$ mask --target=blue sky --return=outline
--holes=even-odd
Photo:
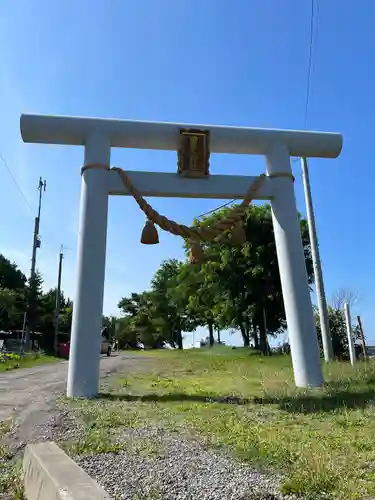
[[[74,298],[76,249],[80,188],[80,169],[83,159],[82,148],[23,144],[19,133],[19,117],[22,112],[123,118],[128,119],[220,124],[299,129],[304,127],[304,118],[309,44],[310,0],[192,0],[188,2],[167,0],[67,0],[63,2],[2,0],[0,10],[0,150],[30,204],[36,210],[38,177],[47,178],[47,190],[43,204],[41,227],[42,245],[38,255],[38,266],[44,277],[47,288],[55,285],[60,243],[67,247],[64,263],[63,289]],[[342,132],[344,137],[344,150],[338,160],[310,160],[310,171],[327,295],[331,296],[340,286],[359,290],[361,299],[352,314],[362,314],[366,335],[375,340],[375,315],[373,307],[373,287],[374,269],[372,255],[374,236],[372,200],[375,177],[371,158],[375,113],[373,90],[375,82],[375,33],[373,29],[375,1],[319,0],[315,31],[316,39],[308,120],[308,129]],[[164,258],[183,256],[181,240],[165,234],[161,235],[161,244],[155,247],[140,246],[139,237],[145,219],[131,198],[110,198],[104,313],[116,313],[119,298],[128,293],[145,289],[158,265]],[[0,163],[1,213],[0,251],[18,263],[25,273],[29,270],[34,213],[24,201],[4,166]],[[170,152],[114,150],[111,164],[134,170],[176,171],[176,155]],[[155,199],[155,209],[188,224],[196,215],[214,208],[218,201]],[[228,155],[212,155],[211,173],[257,174],[264,170],[263,158]],[[301,212],[305,213],[299,163],[295,163],[297,204]]]

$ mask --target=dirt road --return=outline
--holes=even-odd
[[[56,363],[11,371],[0,374],[0,421],[12,419],[17,428],[13,436],[13,447],[17,449],[21,448],[28,442],[50,438],[54,428],[59,426],[60,411],[56,406],[56,398],[65,393],[67,380],[68,362],[64,361]],[[101,380],[119,369],[126,367],[130,371],[137,370],[145,360],[134,354],[115,354],[110,357],[102,357],[100,367]]]

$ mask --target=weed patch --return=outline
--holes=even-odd
[[[281,473],[283,477],[282,490],[309,498],[327,498],[347,500],[364,499],[375,494],[375,364],[371,362],[353,367],[348,363],[332,363],[324,367],[326,383],[323,388],[311,390],[295,389],[290,359],[284,356],[260,357],[248,350],[223,348],[219,350],[193,350],[184,352],[164,351],[140,354],[154,358],[152,371],[117,377],[111,381],[111,393],[102,393],[97,400],[88,402],[72,401],[72,407],[84,421],[88,432],[76,449],[81,453],[90,450],[97,452],[121,445],[113,436],[122,429],[139,428],[150,424],[173,430],[201,435],[209,445],[224,448],[242,460],[262,470]]]

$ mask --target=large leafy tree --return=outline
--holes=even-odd
[[[131,293],[130,297],[124,297],[118,302],[118,307],[125,316],[136,316],[139,312],[142,305],[142,294],[136,293]]]
[[[12,262],[4,256],[5,255],[0,254],[0,288],[6,288],[10,290],[22,290],[26,287],[27,278],[18,267],[16,263]]]
[[[52,288],[45,293],[41,292],[38,297],[37,308],[37,316],[35,326],[35,330],[42,333],[41,344],[44,349],[52,353],[54,346],[55,324],[56,295],[57,291],[56,288]],[[63,291],[60,291],[60,298],[59,323],[59,332],[70,334],[71,324],[71,318],[68,317],[69,311],[72,307],[72,302],[68,299],[66,299]]]
[[[183,264],[175,259],[171,259],[163,262],[156,272],[151,282],[151,290],[138,294],[134,293],[121,299],[118,305],[123,314],[123,318],[118,321],[116,337],[118,338],[120,346],[126,344],[132,346],[140,342],[150,347],[160,347],[165,341],[179,348],[183,349],[183,332],[194,328],[194,323],[188,311],[187,298],[179,289]]]
[[[63,333],[70,334],[72,325],[73,305],[73,301],[72,303],[71,299],[67,298],[61,306],[60,310],[59,323],[59,329],[61,333]]]
[[[159,331],[165,339],[169,341],[172,345],[177,345],[179,349],[183,349],[183,338],[182,333],[185,331],[190,331],[194,326],[189,316],[187,309],[187,305],[183,295],[175,292],[180,282],[181,271],[184,264],[175,259],[171,259],[163,262],[155,274],[151,282],[151,298],[153,305],[151,312],[155,324],[159,327]]]
[[[123,316],[117,319],[115,329],[115,336],[119,342],[119,348],[130,347],[135,348],[138,344],[138,343],[150,338],[149,332],[152,328],[151,322],[149,319],[149,313],[150,301],[148,292],[141,293],[133,293],[128,297],[124,297],[119,301],[118,306]]]
[[[189,318],[189,330],[200,326],[207,326],[209,333],[209,342],[211,347],[214,343],[214,327],[218,328],[220,323],[220,316],[222,300],[218,283],[214,280],[216,275],[214,271],[215,264],[212,260],[199,265],[187,263],[181,266],[177,278],[177,285],[173,290],[172,295],[180,306],[180,310],[184,311],[185,315]]]
[[[0,253],[0,328],[4,329],[15,328],[22,328],[23,316],[26,307],[27,291],[27,281],[26,277],[18,267],[16,263],[12,262]]]
[[[17,292],[13,290],[6,288],[0,288],[0,319],[2,323],[2,327],[5,328],[12,322],[17,314],[17,309],[16,305],[17,301]]]
[[[213,299],[209,301],[212,314],[219,326],[239,329],[243,335],[244,346],[248,345],[252,337],[255,345],[260,347],[265,354],[267,350],[267,334],[276,334],[286,326],[276,248],[273,231],[271,209],[269,205],[250,207],[243,221],[246,237],[244,244],[237,246],[232,242],[230,233],[205,245],[205,252],[210,264],[202,264],[201,271],[205,277],[199,281],[203,287],[202,294],[205,298],[213,294]],[[303,241],[307,271],[310,283],[314,281],[310,247],[306,221],[301,218],[301,232]],[[226,208],[212,214],[200,221],[196,221],[197,225],[212,225],[221,217],[226,216],[230,209]]]
[[[24,314],[28,309],[28,322],[31,329],[42,333],[41,345],[44,349],[51,350],[53,346],[55,312],[56,290],[52,289],[46,292],[42,290],[43,280],[42,276],[38,271],[33,280],[27,280],[25,275],[20,271],[16,264],[12,262],[4,256],[0,254],[0,329],[9,330],[17,330],[23,328]],[[73,305],[71,300],[65,297],[63,292],[61,292],[60,303],[60,331],[69,333],[71,328],[72,310]]]

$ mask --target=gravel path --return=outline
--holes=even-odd
[[[16,425],[6,444],[10,449],[9,456],[13,455],[23,448],[27,443],[53,439],[63,421],[64,412],[56,406],[56,398],[65,393],[67,380],[68,362],[64,361],[56,363],[36,366],[32,368],[20,369],[0,374],[0,421],[11,419]],[[145,360],[133,355],[114,354],[112,357],[101,357],[100,371],[101,379],[105,378],[119,370],[137,371]]]
[[[280,495],[278,478],[266,476],[259,472],[219,451],[210,449],[198,440],[151,427],[140,429],[131,429],[122,434],[121,440],[126,440],[125,452],[118,454],[87,455],[76,457],[76,461],[116,500],[221,500],[273,500],[293,498]]]

